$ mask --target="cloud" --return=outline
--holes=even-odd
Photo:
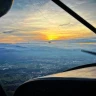
[[[7,34],[10,34],[16,32],[14,31],[5,31],[1,33]]]
[[[0,39],[0,43],[3,43],[1,42],[6,43],[14,43],[25,42],[24,38],[16,36],[11,35],[9,36],[4,36],[1,38]]]
[[[58,26],[65,27],[73,27],[79,24],[78,22],[67,22],[69,23],[61,24]]]
[[[58,26],[66,26],[72,24],[69,22],[65,24],[61,24]]]

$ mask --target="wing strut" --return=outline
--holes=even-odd
[[[52,1],[63,9],[76,19],[88,28],[96,34],[96,28],[89,23],[81,17],[67,6],[59,0],[52,0]]]

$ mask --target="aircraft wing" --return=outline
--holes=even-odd
[[[45,77],[62,77],[67,78],[65,77],[70,78],[92,78],[96,79],[96,65],[95,67],[93,66],[94,67],[81,68],[76,70],[72,70],[68,71],[55,74],[47,76]]]

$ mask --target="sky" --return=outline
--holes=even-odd
[[[94,37],[94,33],[90,31],[90,30],[80,23],[67,13],[55,4],[50,0],[14,0],[14,1],[13,5],[11,9],[6,15],[1,18],[0,19],[0,43],[14,43],[29,42],[36,41],[56,40],[68,40],[80,38]],[[95,21],[96,23],[96,11],[95,13],[96,0],[60,0],[64,3],[71,8],[81,16],[93,25],[96,26]]]

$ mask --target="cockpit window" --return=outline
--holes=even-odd
[[[6,91],[9,96],[11,96],[19,85],[30,79],[31,79],[43,76],[50,74],[61,72],[68,69],[73,67],[87,64],[94,63],[96,62],[96,57],[82,52],[81,50],[84,49],[91,50],[95,51],[96,45],[96,38],[94,33],[92,32],[78,21],[71,16],[66,12],[63,10],[50,0],[14,0],[14,3],[10,12],[0,19],[0,82]],[[96,26],[95,22],[96,18],[95,6],[96,4],[95,0],[60,0],[63,2],[71,8],[77,13],[93,25]]]

